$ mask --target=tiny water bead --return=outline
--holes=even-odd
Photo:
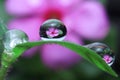
[[[5,49],[5,50],[10,51],[18,44],[19,44],[23,43],[28,42],[28,35],[27,37],[26,33],[23,32],[23,31],[15,29],[11,29],[13,30],[9,30],[4,34],[3,38],[3,42]]]
[[[85,46],[85,47],[89,48],[99,54],[108,65],[110,66],[114,63],[115,57],[115,55],[111,49],[105,44],[97,42],[93,43],[92,43]]]
[[[60,20],[54,19],[50,19],[46,21],[41,25],[40,30],[40,36],[42,40],[47,41],[60,41],[64,40],[65,36],[66,38],[67,30],[65,26]]]

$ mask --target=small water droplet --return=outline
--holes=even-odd
[[[111,49],[105,44],[97,42],[90,44],[87,45],[87,47],[99,54],[108,65],[110,66],[114,63],[115,57],[115,55]]]
[[[41,25],[40,30],[40,36],[42,40],[47,41],[60,41],[64,40],[64,39],[66,36],[67,30],[64,24],[60,21],[56,19],[50,19],[46,21]]]
[[[11,29],[13,30],[9,30],[4,34],[3,38],[3,42],[5,49],[9,51],[10,49],[10,51],[18,44],[24,43],[28,41],[28,37],[23,31],[15,29]]]

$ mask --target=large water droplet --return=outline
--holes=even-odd
[[[28,41],[28,37],[23,31],[15,29],[11,29],[13,30],[9,30],[4,34],[3,39],[3,43],[6,50],[10,51],[18,44],[24,43]]]
[[[105,44],[97,42],[94,43],[86,45],[86,47],[87,47],[99,54],[108,65],[110,66],[114,63],[115,57],[115,55],[111,49]]]
[[[41,25],[40,30],[40,36],[42,40],[47,41],[60,41],[64,40],[65,36],[66,36],[67,30],[64,24],[60,21],[56,19],[50,19],[46,21]]]

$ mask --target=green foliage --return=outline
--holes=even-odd
[[[79,45],[73,43],[61,41],[40,41],[38,42],[29,42],[17,45],[13,50],[14,54],[14,56],[12,60],[13,63],[24,51],[25,51],[31,48],[36,46],[40,46],[44,44],[58,44],[65,47],[70,49],[77,53],[85,59],[94,64],[102,70],[112,75],[112,76],[116,76],[117,78],[117,74],[112,70],[112,68],[107,65],[100,56],[93,51],[89,49]]]

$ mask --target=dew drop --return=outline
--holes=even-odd
[[[50,19],[46,21],[41,25],[40,30],[40,36],[42,40],[47,41],[60,41],[64,40],[64,39],[66,36],[67,30],[64,24],[60,21],[56,19]]]
[[[114,63],[115,57],[115,55],[111,49],[105,44],[97,42],[94,43],[92,43],[85,46],[87,47],[99,54],[108,65],[110,66]]]
[[[3,43],[6,50],[10,51],[18,44],[19,44],[23,43],[28,42],[28,35],[27,37],[26,33],[23,32],[23,31],[15,29],[11,29],[13,30],[9,30],[4,34],[3,39]]]

